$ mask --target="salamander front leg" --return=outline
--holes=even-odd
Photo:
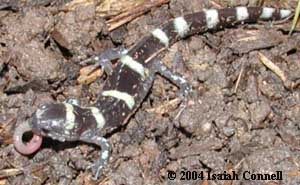
[[[111,61],[117,59],[121,58],[123,55],[127,54],[128,51],[123,47],[119,47],[117,48],[113,48],[107,49],[100,53],[99,55],[93,56],[87,59],[80,62],[81,65],[94,64],[90,71],[91,72],[100,67],[102,67],[106,74],[110,75],[112,73],[113,69]]]
[[[65,98],[67,99],[63,102],[66,103],[77,106],[81,106],[81,103],[79,99],[70,97],[69,98]]]
[[[151,65],[152,70],[169,80],[173,83],[178,87],[180,88],[180,90],[179,95],[183,98],[187,96],[191,92],[192,88],[188,82],[183,76],[167,67],[167,66],[160,61],[161,60],[154,59],[152,62],[152,67]]]
[[[98,179],[99,175],[100,177],[102,173],[104,168],[107,164],[109,160],[110,154],[110,145],[108,141],[104,137],[98,136],[94,133],[96,132],[87,132],[80,137],[80,141],[91,143],[98,145],[101,149],[100,155],[98,160],[88,168],[91,168],[93,174],[93,178],[94,180]]]

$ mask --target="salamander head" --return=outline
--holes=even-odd
[[[66,140],[72,140],[74,136],[72,130],[75,126],[74,122],[75,120],[75,114],[73,114],[73,105],[65,103],[48,103],[42,105],[37,109],[32,118],[28,120],[24,123],[17,127],[14,134],[14,144],[16,148],[20,153],[25,154],[29,154],[33,153],[38,150],[42,142],[42,136],[50,137],[53,139],[58,140],[62,142]],[[32,137],[29,141],[24,143],[23,139],[23,135],[28,132],[32,132]]]
[[[65,103],[47,103],[49,104],[44,104],[39,107],[36,111],[32,118],[31,125],[32,123],[32,128],[33,132],[38,133],[43,136],[51,137],[53,139],[58,140],[63,142],[64,141],[70,137],[70,133],[71,132],[67,131],[73,129],[74,126],[75,116],[73,113],[73,105]]]

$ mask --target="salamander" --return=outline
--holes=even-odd
[[[108,74],[108,77],[103,88],[94,104],[87,107],[82,107],[75,101],[67,101],[60,103],[46,103],[39,106],[33,115],[16,129],[14,135],[14,143],[16,150],[23,154],[30,154],[39,149],[42,141],[42,137],[48,137],[62,142],[67,141],[81,141],[95,144],[101,147],[100,158],[90,167],[95,178],[100,176],[108,162],[110,154],[110,146],[108,141],[103,137],[114,129],[127,122],[141,104],[150,90],[154,80],[155,74],[159,73],[179,87],[182,97],[186,97],[191,90],[189,83],[179,74],[171,70],[160,61],[163,52],[173,44],[179,40],[195,34],[203,33],[209,31],[214,31],[244,23],[254,23],[260,20],[266,21],[286,19],[293,13],[289,10],[285,9],[278,9],[267,7],[241,7],[219,9],[206,9],[200,12],[189,14],[172,19],[154,30],[146,36],[129,50],[121,49],[111,50],[90,58],[94,62],[95,66],[102,66]],[[22,135],[28,131],[33,131],[33,138],[25,144],[22,140]],[[120,59],[112,71],[110,60],[116,58]]]

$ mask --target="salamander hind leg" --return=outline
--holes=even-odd
[[[152,63],[151,67],[154,72],[159,74],[169,80],[174,84],[180,89],[179,94],[180,97],[186,99],[187,96],[190,95],[191,91],[192,91],[192,87],[184,77],[178,73],[172,70],[160,61],[161,60],[154,59],[152,62]]]
[[[80,137],[80,141],[81,141],[98,145],[100,148],[101,146],[101,151],[99,157],[100,158],[96,161],[90,166],[87,168],[91,168],[94,180],[98,179],[102,174],[103,172],[103,170],[108,163],[110,155],[111,151],[110,153],[111,148],[109,142],[103,137],[96,135],[95,132],[91,131],[87,131]]]
[[[80,62],[81,65],[93,64],[93,66],[90,71],[91,72],[100,67],[102,67],[106,74],[110,75],[112,73],[113,69],[111,61],[120,58],[128,52],[124,47],[119,47],[117,48],[112,48],[104,50],[104,51],[97,55],[91,57],[87,59]]]

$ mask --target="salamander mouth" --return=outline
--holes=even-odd
[[[17,151],[22,154],[27,155],[31,154],[37,151],[40,147],[42,143],[42,137],[37,130],[31,128],[31,127],[28,120],[18,126],[15,130],[13,137],[14,145]]]

